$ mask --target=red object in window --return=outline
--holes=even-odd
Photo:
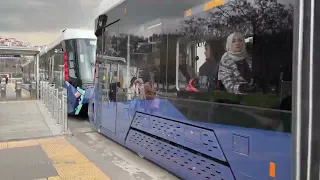
[[[189,85],[186,87],[186,91],[199,92],[199,90],[193,86],[194,83],[196,79],[192,79],[189,81]]]
[[[64,71],[65,81],[69,82],[69,76],[68,61],[68,56],[67,52],[64,52]]]

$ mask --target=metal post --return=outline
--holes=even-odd
[[[57,116],[57,125],[61,125],[62,113],[62,105],[61,101],[62,101],[59,97],[61,96],[59,95],[63,93],[58,91],[57,94],[57,101],[58,99],[57,104],[57,110],[58,108],[57,114],[58,118]]]
[[[56,89],[53,88],[52,91],[52,115],[54,119],[56,116],[56,112],[55,114],[56,110],[56,106],[55,101],[56,103],[56,96],[55,98],[56,93]]]
[[[5,78],[2,78],[1,81],[1,98],[5,99],[6,97],[6,85]]]
[[[40,90],[41,96],[40,99],[41,97],[41,102],[44,102],[44,81],[41,81],[40,84]]]
[[[47,106],[49,112],[50,110],[50,84],[48,84],[47,89]]]
[[[49,100],[49,84],[50,83],[46,82],[46,106],[49,110],[49,102],[48,104]]]
[[[318,26],[320,17],[320,12],[316,10],[319,5],[318,1],[312,0],[297,0],[294,11],[295,18],[294,31],[293,68],[293,81],[292,124],[293,128],[292,145],[292,179],[297,180],[310,180],[319,179],[319,172],[320,156],[319,152],[320,144],[320,120],[319,122],[320,112],[319,110],[320,106],[318,95],[320,92],[320,86],[317,78],[320,74],[318,70],[320,66],[318,59],[320,58],[320,52],[317,50],[319,42],[317,41],[320,37],[320,26]]]
[[[55,108],[54,113],[54,117],[57,121],[56,125],[57,124],[58,125],[60,124],[59,119],[59,113],[60,109],[59,104],[60,99],[59,98],[59,90],[57,89],[55,89],[54,100],[54,110]]]
[[[37,94],[40,94],[38,93],[37,92],[37,88],[38,90],[36,81],[31,81],[31,85],[29,90],[30,90],[31,99],[38,99],[37,96]]]
[[[46,81],[44,83],[44,102],[46,109],[47,107],[47,91],[48,85]]]
[[[65,90],[63,93],[62,91],[62,96],[61,100],[62,106],[62,134],[65,134],[67,131],[68,127],[68,123],[67,120],[68,122],[67,103],[67,98]]]
[[[42,81],[39,82],[39,86],[40,98],[39,96],[40,100],[39,98],[40,102],[42,102]]]
[[[21,98],[22,88],[22,82],[20,81],[16,81],[16,85],[15,89],[16,93],[16,98]]]
[[[54,110],[54,104],[53,106],[54,98],[54,89],[55,85],[54,84],[50,84],[50,103],[49,101],[50,105],[50,111],[52,114],[53,116]]]
[[[44,83],[46,84],[45,89],[45,104],[48,109],[48,105],[49,93],[48,95],[49,91],[49,86],[48,82]]]
[[[38,53],[35,57],[36,67],[36,72],[35,70],[36,74],[36,88],[37,86],[36,92],[37,100],[39,97],[39,83],[40,79],[39,68],[39,55]]]

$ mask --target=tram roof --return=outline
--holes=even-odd
[[[99,14],[98,16],[102,14],[105,14],[106,13],[118,5],[125,1],[126,0],[102,0],[99,5],[99,9],[98,10]]]
[[[0,54],[3,55],[15,55],[30,56],[34,56],[40,53],[40,48],[32,47],[28,47],[12,46],[0,46]]]
[[[41,49],[40,56],[41,56],[46,53],[50,51],[60,44],[62,42],[65,40],[74,39],[97,39],[96,35],[95,37],[94,31],[90,30],[72,29],[64,29],[61,34],[57,39],[47,46]]]

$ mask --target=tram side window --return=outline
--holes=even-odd
[[[291,97],[291,91],[290,87],[291,81],[292,56],[293,12],[293,5],[289,3],[283,4],[277,1],[261,6],[256,6],[259,1],[243,3],[237,3],[241,1],[234,1],[208,11],[186,18],[183,31],[185,35],[183,43],[180,43],[179,53],[182,60],[179,60],[179,85],[186,91],[194,91],[205,92],[209,92],[207,99],[222,103],[227,103],[266,108],[286,110],[291,110],[291,104],[287,102]],[[190,31],[196,24],[198,28],[194,31]],[[189,83],[188,79],[196,79]],[[256,13],[264,14],[264,16],[258,15]],[[197,53],[193,56],[191,52]],[[249,12],[244,14],[240,12]]]
[[[104,74],[107,78],[103,80],[104,86],[108,88],[109,92],[107,95],[110,101],[124,101],[127,99],[126,97],[124,88],[126,87],[124,83],[125,83],[124,78],[126,70],[126,65],[124,65],[126,61],[127,55],[127,44],[128,40],[126,34],[120,32],[121,21],[119,21],[106,28],[104,32],[103,31],[103,36],[99,36],[97,41],[98,45],[97,48],[98,53],[108,56],[105,60],[108,60],[108,69],[104,72],[109,74]],[[101,53],[101,48],[103,51]],[[103,41],[103,47],[102,43]]]
[[[287,1],[274,1],[267,3],[246,0],[248,2],[238,1],[231,1],[210,10],[192,14],[180,22],[181,29],[178,46],[179,53],[178,66],[178,99],[170,99],[177,108],[190,120],[207,122],[252,128],[291,132],[291,96],[293,37],[293,0]]]
[[[161,34],[161,28],[157,22],[153,22],[136,27],[130,30],[130,57],[129,80],[130,84],[128,90],[128,98],[131,99],[137,97],[145,99],[153,99],[155,96],[155,89],[165,91],[169,88],[168,87],[167,80],[170,81],[170,79],[166,79],[167,73],[166,67],[167,61],[167,53],[168,34]],[[153,24],[157,24],[156,26]]]
[[[62,53],[58,53],[53,56],[54,60],[54,81],[56,85],[56,87],[62,87],[63,85],[64,80],[63,75],[64,73],[63,72],[64,62],[63,55]]]

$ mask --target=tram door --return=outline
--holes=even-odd
[[[116,83],[118,78],[116,68],[117,70],[117,65],[112,63],[112,60],[105,59],[101,60],[100,59],[98,74],[99,72],[98,80],[99,78],[99,95],[100,103],[102,103],[98,105],[99,108],[97,116],[97,123],[100,127],[100,131],[111,135],[115,133],[116,113],[117,115],[116,106],[117,108],[116,103],[115,96],[116,98],[115,92],[116,88],[114,87]]]

